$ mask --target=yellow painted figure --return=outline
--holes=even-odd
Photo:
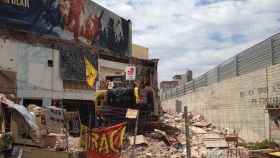
[[[89,86],[89,87],[93,88],[97,77],[97,71],[94,67],[89,61],[86,57],[84,60],[85,60],[86,72],[86,79]]]
[[[139,88],[139,83],[136,81],[134,84],[134,95],[136,100],[136,104],[139,104],[140,103],[140,99]]]

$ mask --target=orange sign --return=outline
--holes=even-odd
[[[122,123],[116,125],[112,127],[93,130],[90,137],[89,142],[88,158],[120,158],[121,152],[121,147],[122,147],[126,128],[124,123]]]

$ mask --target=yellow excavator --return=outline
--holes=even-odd
[[[104,85],[103,83],[102,89],[96,91],[94,97],[94,101],[96,109],[97,122],[100,126],[100,124],[112,124],[124,120],[127,109],[136,109],[140,111],[140,118],[147,121],[152,120],[157,120],[161,114],[160,105],[160,100],[158,94],[157,68],[157,61],[150,60],[150,64],[141,63],[138,59],[138,64],[135,64],[137,73],[135,81],[129,81],[125,80],[125,76],[119,76],[115,77],[110,76]]]

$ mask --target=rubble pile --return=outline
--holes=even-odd
[[[80,137],[75,137],[69,136],[68,141],[69,142],[68,147],[68,151],[73,152],[84,151],[84,148],[81,147],[80,142]]]
[[[13,133],[15,140],[18,144],[24,144],[29,138],[21,137],[22,133],[29,133],[32,141],[27,145],[58,151],[65,151],[67,150],[72,152],[83,151],[83,150],[80,146],[80,137],[72,137],[64,126],[67,120],[64,120],[65,110],[63,109],[51,106],[45,107],[44,108],[34,105],[29,105],[27,109],[34,117],[37,128],[32,130],[25,130],[29,128],[24,123],[20,124],[24,127],[21,128],[18,123],[21,119],[18,115],[13,115],[13,119],[17,121],[12,122],[12,127],[14,132]],[[25,141],[20,140],[25,138]]]
[[[179,129],[180,132],[173,133],[167,132],[170,129],[154,129],[154,132],[145,133],[141,137],[141,141],[137,135],[137,142],[135,148],[133,145],[133,141],[131,141],[126,146],[124,151],[121,157],[127,158],[131,157],[144,158],[182,158],[186,156],[186,144],[185,125],[185,121],[183,113],[177,114],[166,113],[161,117],[161,122],[171,127]],[[235,158],[237,152],[237,157],[248,158],[248,150],[244,148],[240,147],[231,146],[231,143],[226,141],[226,137],[223,131],[219,130],[214,126],[206,120],[205,120],[203,116],[197,113],[189,113],[190,133],[191,138],[190,142],[191,146],[191,152],[192,158]],[[130,140],[135,137],[130,136]]]

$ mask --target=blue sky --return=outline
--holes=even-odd
[[[280,0],[93,0],[96,2],[113,11],[123,17],[132,20],[133,24],[133,42],[150,48],[150,56],[153,58],[160,58],[159,72],[160,80],[170,80],[172,76],[178,73],[182,73],[189,69],[194,71],[195,76],[199,75],[209,70],[234,55],[276,33],[280,32]]]

